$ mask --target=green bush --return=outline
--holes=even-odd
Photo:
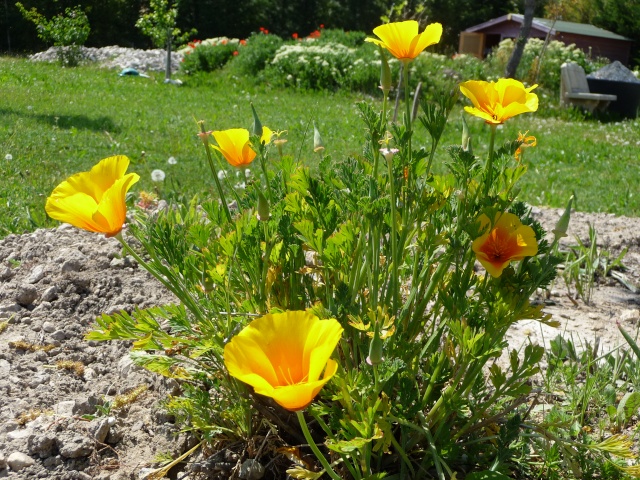
[[[189,75],[199,71],[210,72],[223,67],[242,49],[242,45],[239,39],[229,39],[222,37],[223,38],[208,39],[204,41],[197,41],[189,42],[188,46],[179,51],[184,55],[181,64],[181,70]]]
[[[450,57],[444,55],[427,52],[422,52],[411,65],[410,74],[410,85],[415,86],[418,82],[422,82],[422,88],[423,92],[447,92],[456,89],[459,83],[472,79],[477,80],[486,80],[486,66],[482,61],[471,55],[461,54]]]
[[[246,39],[246,44],[239,50],[239,54],[234,58],[230,65],[232,68],[240,74],[255,78],[258,73],[265,69],[266,65],[272,60],[277,50],[283,45],[283,39],[276,35],[261,32],[252,34],[249,38]]]
[[[376,92],[380,84],[380,72],[381,64],[380,55],[378,49],[371,44],[362,44],[355,52],[355,60],[346,67],[343,86],[355,91],[360,91],[370,93]],[[395,63],[399,63],[394,59]]]
[[[341,29],[320,29],[321,35],[317,38],[318,42],[325,43],[338,43],[352,48],[356,48],[364,44],[364,40],[367,36],[366,32],[358,31],[345,31]]]
[[[267,68],[267,75],[277,83],[303,89],[333,89],[347,84],[346,75],[348,67],[356,61],[356,50],[337,43],[321,43],[313,41],[304,41],[293,44],[285,44],[278,49],[273,59]]]
[[[82,57],[81,47],[85,44],[90,32],[90,25],[87,17],[81,6],[77,6],[73,8],[66,8],[64,14],[59,14],[49,19],[45,17],[34,8],[27,11],[21,3],[16,3],[16,6],[24,17],[36,25],[38,32],[38,37],[44,41],[53,44],[57,49],[57,55],[61,65],[70,66],[77,66]]]
[[[541,58],[544,40],[533,38],[527,41],[521,61],[516,72],[516,78],[530,84],[536,83],[549,90],[558,90],[560,85],[560,66],[566,62],[573,62],[578,64],[588,73],[598,69],[609,61],[604,59],[590,59],[584,51],[571,44],[567,45],[562,42],[554,40],[550,42]],[[487,59],[491,73],[496,78],[503,76],[505,67],[514,49],[514,40],[504,39]]]

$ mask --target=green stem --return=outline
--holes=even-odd
[[[381,121],[381,127],[379,130],[384,136],[386,129],[386,123],[388,100],[388,92],[383,90],[383,103]],[[377,179],[378,166],[379,166],[380,151],[378,146],[374,144],[372,147],[374,158],[373,178]]]
[[[210,149],[209,143],[207,137],[203,137],[203,143],[205,147],[206,152],[209,165],[213,175],[220,198],[227,217],[228,221],[231,222],[232,218],[226,201],[222,187],[218,178],[216,169],[214,165],[212,155]],[[205,130],[203,122],[199,122],[202,134],[208,134]]]
[[[307,425],[306,421],[304,417],[303,411],[299,410],[296,413],[299,422],[304,435],[311,449],[322,465],[324,469],[331,478],[335,480],[341,480],[340,476],[338,476],[329,463],[324,455],[320,451],[318,447],[312,437]]]
[[[270,251],[268,235],[268,230],[267,221],[263,222],[264,226],[265,246],[265,251],[264,256],[262,260],[262,265],[261,280],[259,288],[260,292],[260,299],[262,311],[266,312],[267,299],[266,286],[267,279],[268,273],[268,262],[270,254]]]
[[[397,313],[398,305],[398,297],[399,289],[397,243],[396,208],[396,200],[395,183],[393,173],[393,160],[387,160],[390,189],[391,205],[391,238],[392,260],[392,277],[391,281],[392,289],[393,311]]]
[[[407,185],[406,192],[408,192],[411,187],[412,175],[411,176],[412,154],[412,102],[410,97],[409,82],[409,64],[410,60],[404,60],[403,63],[404,74],[403,79],[403,86],[405,94],[406,112],[405,125],[408,135],[407,150],[406,163],[403,167],[409,167],[408,176],[406,183]],[[405,198],[403,202],[407,206],[407,199]]]
[[[270,205],[272,201],[270,189],[270,184],[266,164],[266,158],[264,146],[261,146],[260,151],[260,163],[261,167],[265,180],[267,195]]]
[[[496,124],[490,124],[491,130],[488,161],[486,167],[485,182],[485,186],[484,195],[487,196],[489,192],[490,187],[493,180],[493,170],[494,148],[495,138],[497,126]]]

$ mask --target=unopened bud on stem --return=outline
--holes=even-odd
[[[557,242],[561,238],[566,237],[570,219],[572,203],[574,199],[574,194],[570,198],[566,208],[559,220],[552,231],[555,237],[553,242]]]

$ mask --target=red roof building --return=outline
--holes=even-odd
[[[551,40],[557,40],[569,44],[573,44],[593,57],[605,57],[612,61],[617,60],[628,66],[632,40],[609,31],[591,25],[564,21],[539,18],[534,18],[529,37],[545,39],[549,34]],[[496,46],[503,40],[509,38],[514,39],[518,37],[524,18],[522,14],[508,14],[471,27],[462,32],[460,36],[459,53],[467,53],[483,58]]]

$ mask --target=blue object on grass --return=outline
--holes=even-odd
[[[138,76],[146,78],[149,78],[149,76],[145,74],[143,74],[139,72],[135,69],[129,67],[122,70],[119,74],[119,76]]]
[[[140,74],[136,69],[132,68],[125,68],[118,74],[121,76],[130,76],[128,75],[135,76],[139,76]]]

